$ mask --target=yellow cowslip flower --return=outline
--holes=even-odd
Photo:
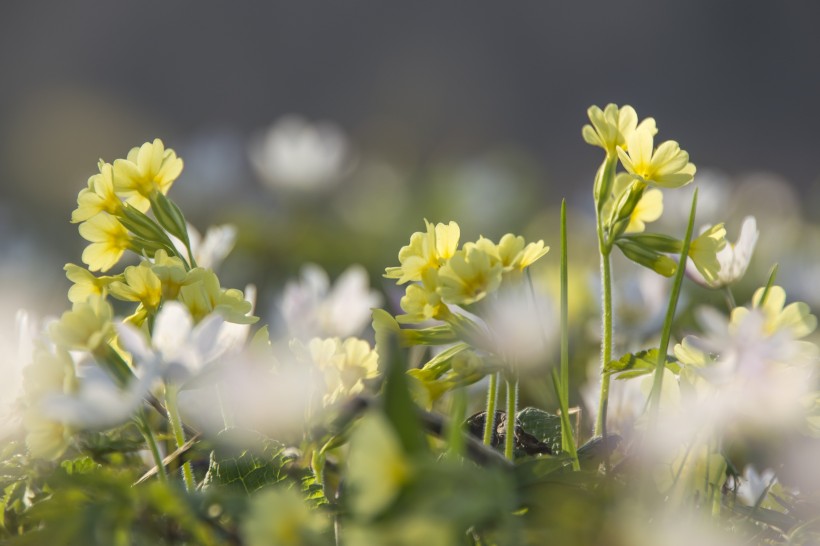
[[[701,235],[691,241],[688,254],[689,259],[691,259],[695,267],[707,282],[712,282],[716,280],[721,267],[720,263],[717,257],[718,252],[727,244],[725,239],[726,231],[723,223],[719,223],[703,231]]]
[[[416,232],[411,237],[409,245],[403,247],[399,252],[400,266],[386,268],[385,278],[398,279],[396,284],[402,284],[409,281],[421,281],[424,272],[428,269],[437,269],[457,251],[460,234],[460,229],[457,223],[452,221],[448,224],[439,223],[435,225],[425,220],[426,232]]]
[[[113,311],[109,303],[102,296],[90,295],[86,301],[74,303],[71,311],[64,312],[58,321],[51,324],[48,331],[53,342],[60,347],[71,350],[85,350],[92,352],[110,339],[115,332],[112,323]]]
[[[689,155],[674,141],[666,141],[653,150],[653,133],[647,128],[637,128],[627,139],[627,148],[619,146],[617,152],[622,163],[627,172],[637,179],[647,183],[669,188],[676,188],[687,184],[692,181],[696,170],[695,165],[689,162]]]
[[[131,236],[125,227],[113,216],[105,212],[102,212],[79,225],[79,232],[82,237],[91,243],[84,249],[81,260],[89,266],[89,270],[105,272],[118,262],[125,250],[129,249],[131,242]]]
[[[178,294],[178,299],[187,306],[192,316],[197,323],[210,313],[217,311],[225,321],[240,324],[250,324],[257,321],[258,317],[248,315],[253,307],[252,303],[246,300],[241,290],[235,289],[221,289],[217,275],[212,270],[201,268],[194,268],[187,274]]]
[[[113,166],[100,160],[98,167],[100,172],[89,178],[87,187],[79,192],[77,200],[78,207],[72,212],[71,223],[77,223],[87,220],[102,212],[106,212],[112,215],[116,215],[122,210],[122,200],[115,192],[113,180]]]
[[[388,421],[380,412],[369,412],[358,423],[351,434],[346,481],[349,491],[350,508],[355,515],[367,519],[371,519],[384,511],[395,501],[404,485],[412,479],[413,469],[410,462],[405,457],[398,437]]]
[[[465,243],[464,250],[476,248],[486,253],[495,261],[501,264],[504,272],[522,271],[549,251],[549,247],[545,247],[543,240],[534,243],[526,244],[523,236],[517,236],[508,233],[503,236],[497,244],[482,236],[474,243]]]
[[[439,270],[439,283],[438,292],[445,303],[460,305],[467,305],[483,299],[487,294],[498,288],[502,277],[503,265],[490,254],[475,245],[470,246],[455,253]]]
[[[378,377],[378,354],[366,341],[356,338],[347,338],[343,341],[339,338],[312,338],[304,348],[297,340],[292,345],[292,350],[299,355],[310,360],[319,370],[324,378],[326,388],[323,397],[323,402],[326,406],[340,400],[358,394],[364,390],[364,380]]]
[[[150,262],[143,262],[139,265],[126,267],[123,274],[124,282],[119,280],[111,283],[109,289],[112,296],[125,301],[138,301],[148,309],[153,310],[157,309],[162,299],[162,284],[158,276],[152,271]]]
[[[277,486],[259,491],[250,500],[247,516],[243,521],[241,527],[243,542],[249,546],[268,546],[273,544],[281,546],[300,546],[325,543],[322,535],[329,527],[331,523],[327,514],[323,511],[311,508],[297,489]]]
[[[638,202],[630,215],[628,224],[624,233],[638,233],[645,231],[645,223],[657,220],[661,215],[663,211],[663,193],[658,189],[651,188],[645,191]]]
[[[41,413],[40,404],[43,398],[51,394],[62,394],[73,389],[75,381],[74,366],[73,360],[66,349],[58,347],[51,350],[38,343],[34,349],[31,363],[24,368],[24,389],[27,409],[23,419],[23,424],[26,431],[26,444],[33,458],[55,459],[61,455],[69,445],[70,431],[61,423],[49,419]]]
[[[156,139],[152,142],[146,142],[142,146],[133,148],[129,152],[126,159],[117,159],[113,164],[114,184],[115,191],[131,204],[142,211],[147,210],[149,204],[148,200],[155,191],[166,195],[172,184],[181,173],[183,166],[183,162],[172,149],[166,149],[161,139]]]
[[[626,148],[628,144],[628,137],[638,128],[648,131],[652,135],[658,133],[654,118],[645,118],[639,126],[637,112],[630,106],[626,105],[620,108],[614,104],[608,104],[603,111],[598,106],[591,106],[587,111],[588,116],[593,125],[585,125],[582,130],[582,136],[588,144],[603,148],[610,155],[614,155],[618,146]]]
[[[761,305],[761,301],[765,288],[759,288],[752,297],[752,305],[754,309],[760,309],[764,316],[764,331],[771,333],[788,330],[795,339],[803,338],[815,330],[817,323],[816,317],[810,313],[810,309],[808,305],[802,302],[796,302],[786,305],[786,292],[781,286],[772,286],[768,292],[765,302]],[[738,324],[751,309],[743,307],[737,307],[731,312],[731,324]]]
[[[166,300],[171,300],[177,298],[181,287],[185,282],[188,272],[182,259],[176,256],[169,256],[165,250],[160,249],[156,251],[151,268],[154,273],[160,280],[162,287],[162,298]]]
[[[418,323],[433,319],[442,320],[451,313],[437,292],[438,284],[438,276],[436,270],[426,270],[421,283],[408,285],[405,294],[401,299],[400,304],[405,313],[396,317],[397,321],[401,323]]]
[[[69,446],[71,432],[63,423],[45,418],[37,408],[29,408],[23,418],[23,424],[26,431],[25,442],[30,454],[35,458],[53,460],[61,456]]]
[[[113,282],[121,278],[120,276],[103,276],[97,277],[85,268],[69,263],[64,266],[67,278],[74,283],[68,292],[68,299],[73,303],[85,301],[92,295],[104,296],[108,286]]]

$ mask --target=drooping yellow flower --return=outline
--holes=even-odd
[[[251,324],[257,321],[258,317],[248,315],[252,310],[253,304],[246,300],[241,290],[235,289],[224,289],[220,287],[219,279],[212,270],[201,268],[193,268],[187,275],[178,293],[178,299],[187,306],[196,323],[212,312],[216,311],[223,317],[225,321],[240,324]]]
[[[82,237],[91,243],[83,250],[82,261],[88,265],[91,271],[100,271],[105,272],[118,262],[125,250],[130,247],[131,237],[126,228],[113,216],[104,212],[102,212],[79,225],[79,232]]]
[[[658,133],[654,118],[645,118],[639,126],[637,112],[630,106],[626,105],[620,108],[614,104],[608,104],[603,111],[598,106],[592,106],[586,111],[592,125],[585,125],[582,130],[582,136],[588,144],[603,148],[610,155],[615,154],[617,147],[627,148],[629,136],[639,127],[653,135]]]
[[[663,211],[663,193],[658,189],[651,188],[645,191],[630,215],[629,222],[624,233],[639,233],[645,231],[645,223],[657,220],[661,215]]]
[[[86,350],[92,352],[99,347],[113,336],[114,330],[112,323],[113,311],[109,303],[101,297],[96,295],[90,295],[86,301],[74,303],[72,310],[64,312],[58,321],[50,325],[49,334],[54,343],[60,347],[71,350]]]
[[[112,282],[109,288],[112,296],[125,301],[139,301],[148,309],[155,310],[159,306],[162,296],[162,284],[158,276],[152,271],[151,266],[148,262],[144,262],[139,265],[127,267],[124,272],[124,282],[120,281]]]
[[[502,278],[503,264],[475,245],[470,246],[465,248],[455,253],[446,264],[439,269],[439,286],[438,291],[444,302],[459,305],[467,305],[483,299],[490,292],[498,288]]]
[[[156,251],[151,268],[154,273],[159,279],[161,283],[163,292],[162,297],[167,300],[176,299],[182,286],[185,282],[188,272],[182,259],[176,256],[169,256],[165,250],[160,249]]]
[[[57,347],[50,349],[38,343],[34,349],[31,363],[24,368],[24,390],[27,409],[23,417],[23,424],[26,431],[26,444],[33,458],[55,459],[64,453],[69,444],[70,432],[62,423],[49,419],[41,413],[41,403],[44,398],[53,394],[62,394],[74,388],[75,377],[73,360],[65,348]]]
[[[438,276],[436,271],[428,270],[423,275],[422,283],[408,285],[405,294],[401,299],[400,304],[405,313],[396,317],[399,323],[418,323],[433,319],[442,319],[449,314],[449,310],[437,291],[438,285]]]
[[[29,408],[23,418],[23,423],[26,430],[26,445],[31,455],[35,458],[54,460],[61,456],[68,447],[71,433],[63,423],[45,418],[37,408]]]
[[[402,247],[399,253],[400,266],[387,268],[384,277],[398,279],[396,283],[401,284],[410,281],[421,281],[424,272],[428,269],[437,269],[457,251],[460,234],[460,229],[457,223],[452,221],[448,224],[439,223],[435,225],[425,220],[426,232],[416,232],[411,237],[409,245]]]
[[[694,265],[703,278],[710,282],[716,280],[721,267],[720,263],[717,257],[718,252],[725,247],[727,243],[725,238],[726,232],[723,222],[707,229],[699,236],[691,241],[688,254]]]
[[[183,166],[183,162],[172,149],[166,149],[161,139],[156,139],[152,142],[147,142],[130,150],[126,159],[117,159],[113,164],[114,186],[117,193],[127,200],[131,204],[141,210],[147,210],[149,203],[148,199],[155,191],[166,195],[172,184],[181,173]]]
[[[72,213],[71,222],[76,223],[87,220],[102,212],[106,212],[112,215],[118,214],[122,207],[122,200],[116,195],[113,180],[113,168],[111,164],[100,161],[99,166],[99,173],[89,177],[87,188],[80,191],[77,200],[78,207]]]
[[[97,277],[85,268],[69,263],[64,266],[67,278],[74,283],[68,292],[68,299],[73,303],[85,301],[92,295],[103,296],[109,285],[120,278],[119,276],[103,276]]]
[[[696,170],[695,165],[689,162],[689,155],[674,141],[666,141],[659,145],[657,149],[653,149],[653,134],[646,126],[635,130],[626,140],[628,147],[618,147],[617,152],[624,167],[633,177],[644,182],[668,188],[676,188],[687,184],[692,181]]]

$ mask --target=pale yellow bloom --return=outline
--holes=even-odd
[[[717,257],[718,252],[724,248],[727,243],[725,238],[726,232],[724,224],[720,223],[713,226],[707,229],[698,237],[691,241],[688,255],[699,273],[709,282],[715,281],[721,268],[720,262]]]
[[[598,106],[591,106],[587,111],[588,116],[593,125],[585,125],[582,130],[582,136],[588,144],[603,148],[609,154],[615,154],[617,147],[627,148],[629,136],[639,127],[653,135],[658,133],[654,118],[645,118],[639,126],[637,112],[630,106],[626,105],[620,108],[614,104],[608,104],[603,111]]]
[[[26,430],[26,444],[31,455],[36,458],[52,460],[56,459],[62,455],[68,447],[71,434],[63,423],[51,420],[43,416],[37,408],[30,408],[24,416],[23,423]]]
[[[113,311],[109,303],[101,297],[96,295],[90,295],[86,301],[74,303],[72,310],[64,312],[59,321],[52,324],[49,329],[49,334],[54,343],[67,349],[94,351],[113,336],[114,331],[112,323]]]
[[[501,282],[502,277],[503,265],[490,254],[473,245],[456,252],[445,265],[439,269],[439,286],[438,291],[444,302],[459,305],[467,305],[483,299],[488,293],[497,289]]]
[[[448,224],[439,223],[435,225],[425,220],[426,232],[416,232],[411,237],[409,245],[402,247],[399,253],[400,267],[388,267],[384,276],[388,278],[398,279],[396,283],[401,284],[410,281],[421,281],[425,271],[429,269],[437,269],[456,252],[460,235],[460,229],[457,223],[452,221]]]
[[[182,259],[176,256],[169,256],[166,251],[161,249],[156,251],[151,268],[154,273],[159,279],[161,283],[163,292],[162,297],[167,300],[178,298],[179,291],[185,282],[188,272]]]
[[[156,139],[152,142],[147,142],[138,148],[130,149],[126,159],[117,159],[113,166],[115,192],[123,197],[130,203],[141,210],[146,210],[149,205],[148,199],[155,192],[167,194],[172,184],[181,173],[183,166],[183,162],[172,149],[166,149],[161,139]]]
[[[343,341],[338,338],[330,338],[326,339],[314,338],[303,348],[298,341],[293,342],[292,348],[297,354],[301,353],[305,356],[321,371],[325,384],[325,390],[322,402],[326,405],[357,394],[364,390],[364,380],[378,377],[378,354],[370,346],[368,342],[357,338],[348,338]]]
[[[119,276],[103,276],[97,277],[85,268],[69,263],[64,266],[67,278],[74,283],[68,292],[68,299],[73,303],[85,301],[92,295],[103,296],[109,285],[116,280],[120,278]]]
[[[202,268],[193,268],[187,275],[178,293],[178,299],[187,306],[196,323],[212,312],[216,311],[223,317],[225,321],[240,324],[250,324],[256,322],[259,318],[248,315],[252,310],[253,304],[246,300],[242,291],[237,289],[224,289],[220,287],[219,280],[213,271]]]
[[[436,271],[428,270],[423,275],[422,283],[408,285],[405,294],[401,299],[400,306],[406,313],[397,317],[398,321],[402,323],[418,323],[433,319],[441,319],[449,313],[447,306],[442,300],[437,291],[438,285],[438,276]]]
[[[642,197],[638,202],[630,216],[629,222],[624,233],[638,233],[645,231],[645,224],[657,220],[661,215],[663,211],[663,195],[661,191],[657,189],[650,189],[645,191]]]
[[[122,207],[122,200],[116,195],[113,180],[113,166],[100,160],[99,167],[100,172],[90,177],[88,181],[88,187],[80,191],[77,199],[78,207],[72,213],[71,221],[75,223],[85,221],[102,212],[106,212],[113,215],[118,214]]]
[[[102,212],[79,225],[79,232],[82,237],[91,243],[83,250],[82,259],[89,267],[90,271],[106,271],[112,267],[118,262],[125,250],[130,247],[131,237],[125,227],[113,216],[104,212]]]
[[[159,306],[162,296],[162,284],[158,276],[152,271],[151,266],[148,262],[144,262],[139,265],[127,267],[123,273],[124,281],[114,281],[109,288],[112,296],[125,301],[138,301],[147,308],[154,310]]]
[[[773,333],[784,330],[789,332],[793,338],[798,339],[806,336],[815,330],[817,323],[816,317],[810,313],[810,309],[808,305],[802,302],[796,302],[786,305],[786,292],[781,286],[772,286],[769,290],[765,302],[761,306],[761,301],[765,288],[759,288],[755,293],[752,300],[753,309],[758,309],[762,311],[764,316],[764,330],[768,332]],[[751,310],[744,307],[738,307],[733,310],[731,317],[731,324],[739,323]]]
[[[627,139],[628,148],[618,147],[617,152],[624,167],[633,177],[646,183],[654,184],[662,187],[675,188],[685,185],[692,181],[696,170],[695,165],[689,162],[689,155],[674,141],[664,141],[657,149],[653,149],[653,133],[647,128],[638,128]]]

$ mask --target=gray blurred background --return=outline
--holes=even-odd
[[[78,261],[84,243],[68,221],[79,191],[95,171],[98,158],[112,161],[146,140],[159,137],[183,157],[187,168],[170,193],[201,229],[211,222],[232,221],[242,229],[234,262],[226,274],[240,283],[282,279],[306,260],[317,261],[335,273],[351,262],[363,262],[373,275],[395,261],[395,253],[426,216],[435,221],[457,218],[471,231],[490,235],[534,225],[529,220],[564,196],[575,209],[588,210],[592,177],[602,157],[579,137],[588,105],[633,104],[641,117],[655,116],[663,139],[677,139],[702,172],[716,172],[734,183],[753,173],[785,181],[790,189],[770,195],[797,204],[787,212],[815,217],[820,177],[820,4],[816,1],[558,2],[209,2],[177,0],[162,2],[2,2],[0,13],[0,248],[5,277],[23,274],[53,301],[54,312],[65,307],[62,263]],[[288,196],[266,190],[248,161],[247,144],[253,136],[287,113],[336,124],[349,138],[357,158],[350,185],[313,198]],[[476,179],[489,176],[504,181],[493,193],[469,195]],[[359,211],[349,195],[371,196]],[[474,220],[459,217],[465,207],[473,210]]]

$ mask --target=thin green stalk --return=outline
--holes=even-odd
[[[177,398],[178,392],[178,387],[169,384],[166,388],[166,403],[169,420],[178,449],[182,447],[186,441],[178,409],[178,402]],[[195,488],[195,484],[192,469],[190,463],[186,461],[182,466],[182,471],[183,477],[187,491],[192,492]]]
[[[497,402],[498,390],[499,374],[495,373],[490,376],[488,388],[485,421],[484,425],[483,442],[486,445],[491,445],[494,431],[495,429],[495,415]]]
[[[518,377],[506,379],[507,393],[506,391],[507,413],[505,443],[505,448],[504,452],[506,458],[512,461],[514,458],[514,446],[516,419],[518,400]]]
[[[727,306],[730,313],[736,306],[736,302],[730,287],[728,285],[724,287],[724,294]]]
[[[467,395],[465,389],[458,388],[452,391],[452,404],[449,425],[447,432],[448,446],[448,452],[452,455],[459,457],[463,455],[464,451],[464,437],[461,426],[465,419],[467,407]]]
[[[653,383],[649,399],[650,422],[649,433],[651,435],[659,410],[660,398],[669,342],[671,335],[672,324],[681,290],[685,270],[685,266],[690,246],[693,230],[698,192],[697,187],[694,192],[686,234],[684,238],[678,266],[675,275],[662,331],[657,361],[654,373]]]
[[[136,422],[137,426],[144,438],[151,452],[157,471],[158,479],[163,483],[168,481],[167,473],[156,440],[145,413],[141,408],[137,415]]]
[[[776,277],[778,269],[778,265],[776,262],[772,267],[768,278],[767,283],[762,294],[759,302],[758,307],[763,307],[767,298],[771,288],[774,284]]]
[[[608,399],[611,375],[605,373],[606,367],[612,359],[612,337],[613,333],[612,312],[612,295],[611,262],[610,254],[608,249],[602,248],[601,253],[602,310],[602,333],[601,356],[601,385],[597,419],[594,431],[595,436],[606,436],[606,424],[608,405]]]

